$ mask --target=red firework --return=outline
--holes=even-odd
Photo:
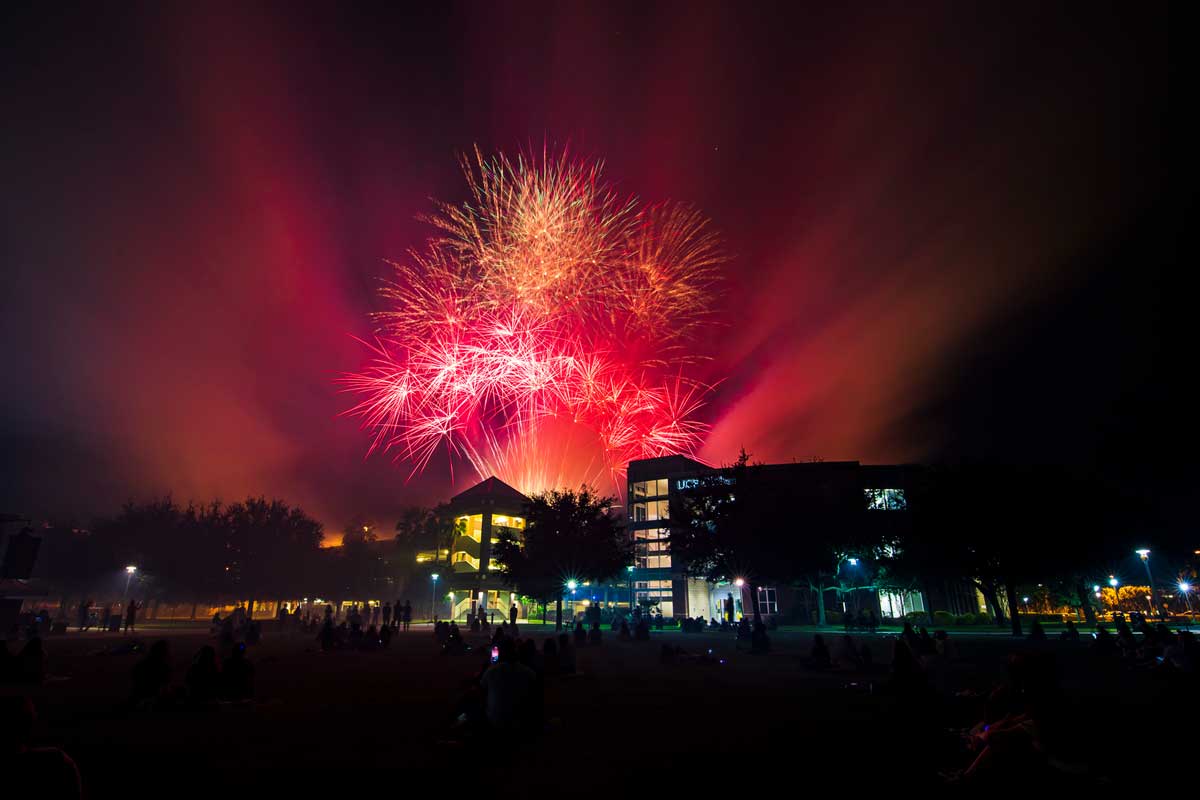
[[[684,375],[697,356],[686,346],[698,327],[711,323],[711,304],[722,258],[717,239],[700,213],[679,204],[642,207],[634,200],[622,200],[601,181],[601,165],[567,158],[484,158],[478,151],[462,163],[472,198],[460,206],[441,204],[429,221],[440,231],[423,252],[412,252],[382,292],[391,309],[374,315],[382,330],[367,369],[341,379],[344,388],[363,397],[347,414],[359,416],[373,437],[369,452],[389,449],[419,472],[443,446],[452,458],[464,458],[481,478],[494,475],[526,492],[611,478],[620,493],[620,477],[628,460],[694,452],[708,428],[694,418],[707,390]]]

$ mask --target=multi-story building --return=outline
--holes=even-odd
[[[468,613],[497,611],[499,616],[507,617],[510,605],[518,600],[517,594],[506,587],[496,573],[498,566],[492,554],[492,548],[504,533],[521,534],[525,528],[524,509],[530,498],[492,476],[450,499],[450,505],[455,521],[455,535],[451,543],[449,555],[450,573],[447,577],[444,591],[452,593],[450,618],[460,618]]]
[[[759,586],[736,580],[717,584],[687,575],[680,565],[672,561],[668,540],[671,512],[713,469],[695,460],[679,455],[630,462],[627,469],[628,491],[628,523],[635,546],[635,562],[632,576],[638,603],[656,603],[663,616],[721,618],[731,609],[735,619],[753,612],[755,604],[764,615],[794,615],[809,605],[809,593],[774,586]],[[859,524],[863,521],[848,515],[868,514],[879,524],[902,524],[908,508],[908,490],[921,468],[907,465],[890,466],[863,465],[855,461],[760,465],[756,468],[775,485],[774,489],[794,499],[798,512],[817,503],[845,510],[847,524]],[[926,608],[921,592],[873,592],[867,604],[878,616],[895,617]],[[825,607],[841,611],[844,600],[831,591]],[[784,520],[779,535],[792,535]],[[869,599],[855,598],[860,604]]]

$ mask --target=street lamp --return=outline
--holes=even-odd
[[[1114,617],[1119,605],[1119,581],[1114,576],[1110,575],[1109,584],[1114,591]]]
[[[1154,585],[1148,558],[1151,550],[1144,548],[1135,551],[1142,561],[1145,567],[1149,584],[1150,598],[1150,609],[1152,616],[1154,612],[1153,605]]]
[[[436,612],[435,608],[436,600],[436,585],[440,575],[436,572],[431,575],[432,582],[431,597],[431,623],[435,620]]]
[[[130,583],[133,576],[137,571],[137,567],[134,565],[128,565],[125,569],[127,576],[125,587],[125,595],[128,596]]]
[[[632,619],[632,617],[635,599],[634,590],[634,583],[633,574],[635,569],[635,565],[629,565],[627,568],[629,587],[629,612]]]
[[[1184,594],[1185,600],[1189,615],[1191,618],[1192,622],[1195,622],[1195,615],[1190,603],[1189,592],[1192,587],[1187,581],[1180,581],[1178,585],[1179,590]]]

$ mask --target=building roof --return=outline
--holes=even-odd
[[[529,498],[512,487],[495,477],[489,477],[451,498],[450,503],[455,506],[466,505],[487,500],[490,504],[499,503],[515,504],[518,508],[530,502]]]
[[[627,467],[627,477],[632,481],[658,478],[678,474],[704,472],[711,471],[710,467],[698,461],[682,455],[673,455],[655,458],[630,461]]]

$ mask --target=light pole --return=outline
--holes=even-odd
[[[745,617],[745,599],[742,591],[746,581],[742,578],[737,578],[734,583],[739,588],[739,595],[738,599],[742,602],[742,616]],[[734,610],[736,615],[736,606]]]
[[[1143,548],[1135,551],[1142,561],[1146,570],[1149,586],[1150,608],[1152,617],[1154,613],[1154,605],[1153,601],[1154,593],[1154,586],[1149,561],[1150,549]]]
[[[630,619],[632,619],[634,604],[634,575],[635,565],[630,565],[626,567],[627,571],[629,586],[629,609]]]
[[[1116,613],[1119,608],[1119,581],[1114,576],[1110,575],[1109,584],[1114,590],[1114,605],[1113,609],[1114,619]]]
[[[1195,615],[1190,602],[1189,593],[1192,585],[1185,581],[1180,581],[1178,585],[1179,590],[1184,594],[1186,606],[1187,606],[1189,616],[1192,622],[1195,623]]]
[[[134,565],[128,565],[125,569],[127,576],[124,593],[127,599],[129,592],[130,583],[133,576],[137,571],[137,567]]]
[[[431,598],[431,623],[434,622],[436,615],[436,590],[437,582],[439,578],[439,574],[435,572],[431,576],[432,581]]]

